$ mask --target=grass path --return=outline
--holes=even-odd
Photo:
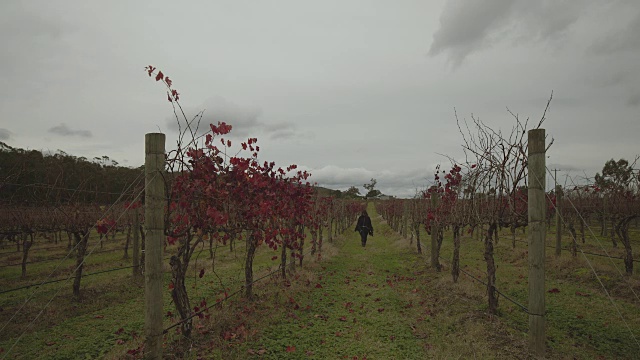
[[[322,267],[309,278],[303,279],[305,290],[284,300],[288,310],[272,319],[273,323],[264,330],[260,339],[252,343],[244,344],[248,352],[266,350],[261,358],[275,359],[296,358],[323,359],[343,358],[354,359],[425,359],[425,343],[415,335],[411,325],[415,318],[412,301],[418,301],[417,296],[408,296],[416,300],[407,299],[407,290],[415,279],[412,269],[413,263],[406,257],[398,256],[399,249],[392,242],[391,231],[386,225],[382,226],[379,219],[374,216],[373,225],[377,232],[375,237],[370,237],[366,248],[361,247],[358,232],[348,231],[339,246],[339,253],[330,259],[321,263]]]

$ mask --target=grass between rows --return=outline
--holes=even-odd
[[[372,215],[376,234],[363,249],[357,233],[349,231],[332,243],[325,242],[322,262],[306,257],[304,266],[289,273],[287,282],[275,275],[257,284],[255,301],[234,297],[209,310],[206,318],[196,320],[193,336],[187,340],[176,328],[165,336],[165,358],[196,359],[336,359],[527,359],[528,314],[501,296],[498,316],[486,315],[486,288],[462,273],[457,284],[452,281],[448,266],[452,248],[451,239],[446,235],[441,250],[443,270],[437,273],[426,264],[428,256],[415,254],[415,243],[396,235],[377,215]],[[81,358],[140,358],[134,350],[142,343],[144,310],[141,284],[133,282],[127,270],[83,278],[83,301],[75,303],[70,296],[70,283],[44,287],[26,308],[24,317],[12,322],[0,335],[0,351],[6,351],[55,292],[61,291],[35,325],[29,329],[7,358],[41,358],[58,359]],[[640,293],[639,276],[621,277],[618,272],[623,266],[606,258],[586,256],[613,299],[611,303],[584,257],[573,258],[566,251],[558,259],[547,249],[547,270],[547,359],[634,359],[640,350],[636,341],[640,336],[640,302],[635,295]],[[240,243],[235,252],[220,247],[216,252],[216,273],[211,272],[212,262],[204,248],[188,278],[191,306],[198,305],[203,298],[211,305],[223,292],[236,290],[242,284],[243,248]],[[517,242],[515,250],[506,231],[496,246],[497,288],[526,307],[528,293],[526,244]],[[461,267],[473,276],[485,280],[482,242],[466,237],[462,239]],[[0,298],[0,318],[3,324],[29,294],[29,290]],[[262,248],[256,260],[256,277],[268,272],[279,260],[272,261],[273,251]],[[109,264],[123,262],[120,252],[102,259]],[[168,290],[165,296],[165,310],[175,313]],[[207,270],[202,280],[197,275],[202,268]],[[164,322],[167,327],[176,320],[167,317]],[[602,247],[597,243],[587,243],[585,247]],[[547,240],[550,247],[555,240],[550,234]],[[518,240],[526,240],[526,235],[518,234]],[[35,263],[29,270],[37,273]]]

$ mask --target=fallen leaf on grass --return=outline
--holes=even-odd
[[[560,292],[559,289],[555,288],[551,288],[553,289],[548,290],[548,293],[558,293]]]
[[[287,352],[294,352],[296,351],[296,347],[294,346],[287,346],[286,351]]]
[[[576,291],[576,293],[575,294],[579,296],[587,297],[591,296],[591,294],[579,292],[580,291]]]
[[[104,315],[97,315],[93,318],[100,319],[104,318]]]

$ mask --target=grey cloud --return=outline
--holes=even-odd
[[[490,31],[504,25],[505,16],[509,13],[514,0],[497,0],[468,2],[459,0],[453,0],[448,2],[440,18],[440,27],[433,36],[433,42],[429,50],[429,55],[434,56],[447,51],[450,61],[457,67],[468,55],[486,45],[488,36]]]
[[[53,127],[48,130],[48,132],[54,134],[62,136],[75,136],[88,138],[92,137],[92,133],[87,130],[74,130],[70,128],[65,124],[61,122],[61,124]]]
[[[517,42],[528,41],[543,41],[554,40],[561,37],[579,18],[587,4],[570,2],[544,1],[514,0],[489,0],[468,2],[461,0],[449,0],[440,18],[440,27],[433,36],[433,42],[429,50],[429,55],[435,56],[445,52],[450,62],[455,66],[459,66],[469,55],[476,51],[489,47],[496,42],[507,38],[507,35]]]
[[[20,96],[31,98],[46,93],[41,84],[51,77],[48,72],[57,55],[63,51],[64,46],[60,45],[60,41],[69,30],[65,25],[53,20],[44,12],[38,14],[29,3],[21,2],[3,2],[0,6],[0,42],[6,50],[0,60],[0,65],[5,70],[0,78],[9,84],[18,83],[31,85],[30,90],[20,94]],[[22,87],[14,86],[2,86],[0,90],[1,97],[0,101],[4,101],[8,95],[20,91]]]
[[[204,110],[198,128],[198,133],[201,134],[208,132],[210,128],[208,124],[215,124],[222,122],[232,125],[231,137],[240,138],[250,136],[258,136],[265,135],[272,139],[286,139],[294,137],[296,133],[295,125],[287,122],[267,123],[260,120],[261,112],[260,108],[239,105],[220,97],[209,98],[198,110],[192,111],[188,109],[187,113],[194,113]],[[167,120],[167,124],[171,130],[177,131],[179,126],[175,117]],[[184,130],[184,120],[181,120],[181,125]]]
[[[425,189],[428,182],[429,176],[433,177],[433,173],[427,169],[413,169],[405,171],[375,171],[364,168],[345,168],[333,165],[329,165],[318,169],[301,168],[311,173],[310,181],[316,183],[320,186],[326,187],[334,189],[345,190],[352,186],[360,187],[361,193],[365,191],[362,185],[369,183],[371,178],[375,178],[377,182],[376,188],[384,194],[402,197],[414,197],[416,190]]]
[[[12,134],[8,129],[0,128],[0,140],[5,141],[10,139]]]
[[[634,94],[633,94],[627,99],[626,104],[627,106],[631,107],[635,107],[640,106],[640,93],[636,93]]]
[[[562,37],[574,23],[578,21],[580,17],[591,4],[589,1],[577,2],[566,1],[560,2],[553,0],[536,1],[522,0],[518,0],[514,10],[514,18],[512,21],[522,26],[521,30],[523,37],[534,40],[543,41],[556,39]],[[521,17],[523,21],[517,19]]]
[[[284,140],[293,138],[297,135],[296,134],[293,130],[280,130],[270,133],[268,138],[275,140]]]
[[[627,82],[632,76],[631,71],[622,71],[618,70],[613,72],[605,72],[597,73],[596,78],[592,81],[598,86],[607,87],[611,86],[615,86]]]
[[[589,49],[590,53],[602,55],[608,55],[612,53],[627,51],[635,51],[640,50],[640,29],[640,9],[637,9],[638,13],[631,21],[615,31],[597,40]]]

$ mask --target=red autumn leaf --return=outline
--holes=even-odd
[[[167,311],[166,317],[170,317],[169,318],[173,316],[172,312],[171,311]]]
[[[286,351],[287,352],[294,352],[296,351],[296,347],[294,346],[287,346]]]
[[[97,315],[93,318],[100,319],[104,318],[104,315]]]
[[[553,289],[548,290],[548,293],[558,293],[560,292],[559,289],[555,288],[551,288]]]
[[[319,283],[318,282],[315,286],[315,288],[322,288],[322,285]]]
[[[345,321],[346,323],[347,320],[345,316],[343,316],[338,319],[341,321]]]
[[[169,88],[170,87],[172,86],[172,80],[169,79],[169,77],[165,77],[165,82]]]
[[[123,333],[124,331],[124,330],[122,327],[118,329],[114,334],[119,335]]]
[[[156,81],[162,80],[164,78],[164,74],[160,71],[159,71],[155,78]]]
[[[167,98],[169,102],[173,102],[173,100],[170,95],[171,94],[167,93]]]
[[[278,258],[278,256],[274,256],[270,259],[273,260],[279,259]]]
[[[170,290],[174,289],[174,285],[172,281],[168,286],[169,291]]]
[[[378,312],[380,313],[384,311],[386,309],[382,308],[378,308]]]

